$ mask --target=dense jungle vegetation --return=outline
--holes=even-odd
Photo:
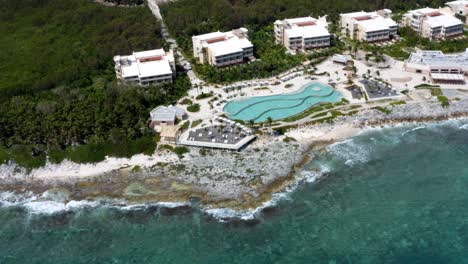
[[[133,51],[158,48],[165,45],[160,35],[160,26],[146,6],[128,8],[103,6],[88,0],[0,0],[0,95],[0,163],[11,158],[24,167],[32,167],[44,164],[46,156],[57,162],[65,158],[77,161],[96,161],[104,159],[105,155],[118,156],[129,156],[136,153],[152,153],[155,146],[155,135],[146,127],[150,109],[162,104],[173,103],[184,94],[190,86],[189,79],[182,75],[175,84],[158,87],[132,87],[116,85],[112,57],[117,54],[129,54]]]

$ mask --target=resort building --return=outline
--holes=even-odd
[[[461,35],[463,34],[463,24],[460,19],[457,18],[450,14],[445,13],[440,10],[431,8],[423,8],[419,9],[410,11],[404,15],[403,21],[404,25],[411,28],[417,32],[423,37],[431,39],[444,39]]]
[[[144,85],[154,84],[166,82],[172,82],[176,71],[173,51],[166,52],[162,49],[157,49],[155,50],[151,50],[139,52],[133,52],[133,55],[123,56],[118,55],[114,57],[116,76],[118,79],[126,83]]]
[[[174,126],[176,123],[176,119],[182,120],[186,118],[186,112],[182,109],[177,107],[171,106],[158,106],[157,108],[153,109],[150,113],[150,119],[151,121],[150,126],[151,128],[156,130],[161,127],[164,126]]]
[[[460,0],[458,1],[454,1],[448,2],[447,1],[446,6],[448,6],[452,12],[453,15],[460,19],[467,25],[468,25],[468,0]]]
[[[344,14],[340,14],[340,26],[342,34],[354,40],[365,42],[385,41],[397,37],[397,23],[391,18],[392,14],[392,11],[388,9],[385,9],[373,12],[363,12],[365,11]]]
[[[404,67],[406,71],[428,74],[433,81],[437,83],[444,83],[465,84],[465,75],[468,75],[468,47],[465,52],[454,54],[445,54],[440,51],[421,51],[413,52],[405,63]]]
[[[207,63],[214,66],[219,67],[242,63],[248,60],[253,60],[253,49],[254,47],[248,39],[248,30],[244,28],[240,28],[229,32],[215,32],[192,37],[194,57],[198,59],[200,63],[204,64]]]
[[[331,36],[328,30],[328,24],[325,16],[317,19],[311,17],[293,18],[294,19],[277,20],[274,24],[275,42],[284,46],[289,50],[304,50],[308,49],[326,47],[330,46],[330,38]]]

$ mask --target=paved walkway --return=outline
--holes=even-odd
[[[162,15],[161,15],[159,7],[157,3],[157,0],[148,0],[148,6],[158,21],[161,21],[161,30],[162,36],[166,41],[166,42],[171,44],[172,42],[171,48],[175,49],[176,54],[179,64],[183,66],[188,63],[188,61],[180,51],[177,44],[176,40],[170,37],[168,29],[164,22]],[[187,70],[187,74],[189,77],[192,84],[198,84],[203,82],[199,79],[193,71],[194,70]]]

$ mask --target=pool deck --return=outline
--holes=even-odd
[[[395,96],[379,98],[370,98],[368,103],[364,97],[360,98],[353,98],[353,93],[345,88],[349,87],[347,74],[343,69],[343,65],[339,65],[332,62],[330,58],[316,65],[316,74],[312,75],[308,75],[304,74],[295,68],[279,75],[282,76],[290,76],[282,81],[278,81],[278,76],[264,79],[258,79],[222,85],[204,84],[200,87],[189,90],[187,98],[200,105],[200,112],[189,113],[189,121],[194,121],[203,120],[205,126],[210,125],[209,121],[217,117],[228,114],[223,109],[228,102],[235,100],[240,100],[252,97],[267,96],[285,94],[289,94],[309,84],[313,81],[331,85],[341,93],[343,99],[349,100],[349,105],[358,105],[361,110],[378,106],[385,107],[388,100],[410,100],[423,101],[429,99],[417,96],[417,93],[410,93],[413,98],[401,94],[402,91],[407,90],[413,91],[414,85],[421,84],[423,75],[404,71],[403,66],[403,62],[397,61],[391,61],[391,67],[387,69],[378,69],[380,74],[377,73],[377,68],[366,65],[365,60],[354,60],[357,70],[357,74],[353,81],[357,85],[363,87],[360,83],[361,75],[370,71],[372,77],[379,77],[384,81],[390,83],[401,96]],[[275,126],[284,125],[299,125],[314,121],[312,117],[306,117],[303,119],[286,123],[282,121],[275,121]],[[210,98],[200,100],[196,100],[195,97],[203,92],[208,93],[212,92],[214,96]],[[344,113],[353,112],[345,107],[336,107]],[[228,89],[222,89],[228,86],[235,87],[241,86],[244,88]],[[188,106],[178,104],[182,109]],[[366,90],[362,89],[365,94]],[[216,100],[211,100],[216,97]]]

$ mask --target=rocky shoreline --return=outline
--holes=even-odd
[[[161,202],[186,202],[195,199],[203,206],[214,208],[231,208],[237,210],[245,210],[255,208],[270,200],[274,193],[281,192],[300,181],[297,172],[310,158],[311,149],[325,146],[338,140],[342,140],[368,128],[388,126],[404,123],[421,123],[468,117],[468,99],[451,102],[450,108],[443,108],[437,102],[430,103],[424,102],[393,106],[390,113],[385,113],[375,109],[365,110],[353,116],[343,116],[336,118],[333,124],[315,124],[292,129],[283,136],[278,137],[262,136],[243,152],[233,152],[217,150],[208,150],[205,154],[194,148],[182,159],[172,162],[160,162],[150,167],[129,166],[95,176],[83,177],[59,177],[39,179],[26,175],[22,178],[1,176],[0,192],[9,192],[40,197],[45,193],[60,193],[63,201],[98,200],[109,200],[122,201],[128,204],[139,204]]]

